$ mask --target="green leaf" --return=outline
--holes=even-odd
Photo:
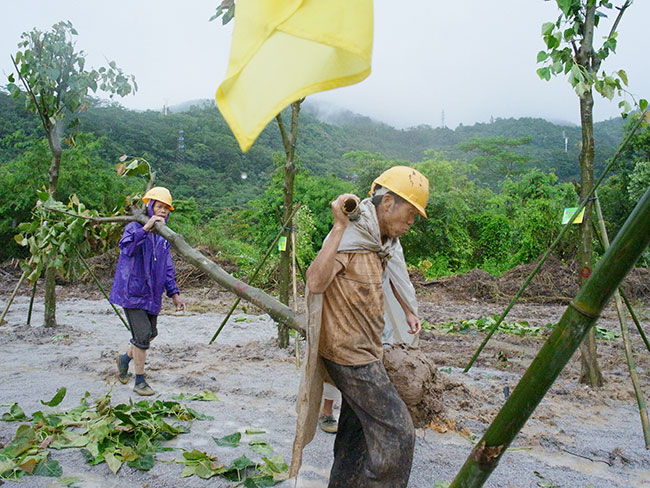
[[[122,461],[118,460],[114,453],[109,453],[105,452],[104,455],[104,459],[108,466],[114,474],[117,474],[122,465]]]
[[[46,402],[45,402],[41,400],[39,401],[44,405],[52,407],[58,406],[64,398],[66,394],[66,389],[67,388],[63,387],[59,389],[55,395],[50,401]]]
[[[563,14],[568,17],[571,9],[572,0],[557,0],[558,7],[562,10]]]
[[[260,434],[266,433],[266,431],[261,429],[246,429],[245,432],[247,435],[251,435]]]
[[[253,451],[265,457],[269,457],[273,454],[273,450],[271,446],[267,441],[263,440],[250,440],[249,445]]]
[[[53,477],[60,477],[62,474],[62,468],[57,460],[48,460],[47,461],[39,463],[32,474],[36,476]]]
[[[272,476],[257,476],[255,477],[249,477],[244,480],[244,488],[263,488],[275,486],[277,483]]]
[[[545,51],[539,51],[539,52],[537,55],[537,61],[538,63],[542,62],[548,58],[549,56],[547,52]]]
[[[17,403],[13,403],[10,408],[10,412],[2,414],[2,420],[7,422],[14,421],[24,421],[29,420],[22,409],[21,409]]]
[[[242,456],[234,460],[228,468],[229,469],[236,469],[240,471],[245,469],[249,467],[255,466],[255,463],[248,458],[244,455],[242,455]]]
[[[648,101],[645,99],[640,99],[639,102],[639,106],[641,111],[645,111],[648,106]]]
[[[213,437],[213,439],[218,446],[223,447],[227,447],[234,448],[239,446],[241,438],[241,432],[237,432],[230,435],[221,438],[217,438]]]
[[[552,22],[547,22],[542,25],[542,27],[541,32],[543,36],[550,36],[553,31],[555,24]]]
[[[540,78],[544,80],[549,81],[551,77],[550,68],[548,67],[544,67],[536,70],[537,73]]]
[[[618,74],[620,78],[625,86],[628,86],[628,80],[627,73],[622,69],[621,68],[618,72]]]
[[[138,457],[136,460],[127,462],[127,465],[134,468],[145,471],[151,470],[154,466],[155,460],[153,456],[149,454]]]

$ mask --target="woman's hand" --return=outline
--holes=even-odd
[[[180,295],[181,294],[175,294],[171,297],[176,309],[176,311],[185,311],[186,307],[185,303],[183,299]]]
[[[149,220],[143,227],[146,232],[150,231],[153,227],[156,222],[160,222],[165,225],[165,221],[164,217],[153,215]]]

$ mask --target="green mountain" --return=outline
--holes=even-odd
[[[114,165],[122,154],[145,157],[154,165],[159,183],[169,186],[179,198],[193,197],[202,205],[212,208],[241,205],[264,190],[274,169],[274,153],[282,153],[281,141],[276,122],[270,123],[246,155],[241,152],[230,130],[214,105],[198,100],[195,105],[172,107],[166,114],[156,111],[139,112],[127,110],[116,104],[95,103],[80,116],[80,130],[102,139],[98,152],[107,165]],[[301,166],[315,174],[330,174],[347,179],[352,177],[354,161],[342,157],[348,152],[357,151],[380,153],[387,159],[414,162],[425,160],[429,151],[442,152],[444,159],[453,160],[459,159],[470,160],[473,156],[459,150],[457,145],[471,138],[503,137],[508,138],[531,137],[531,142],[517,150],[529,158],[527,166],[555,172],[562,182],[577,178],[580,128],[556,124],[536,118],[497,119],[490,123],[479,123],[469,126],[460,125],[454,130],[423,125],[406,129],[398,129],[351,112],[342,112],[325,117],[318,108],[307,103],[301,112],[297,151]],[[42,137],[42,131],[35,116],[14,103],[6,93],[0,93],[0,166],[17,157],[28,140]],[[619,118],[595,124],[596,152],[595,168],[597,172],[614,153],[622,135],[624,121]]]

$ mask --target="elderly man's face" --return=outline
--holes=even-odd
[[[382,237],[398,238],[407,232],[413,224],[418,213],[417,209],[410,203],[403,201],[400,204],[392,195],[388,194],[383,197],[378,209],[378,218]]]

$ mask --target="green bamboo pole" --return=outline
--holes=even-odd
[[[23,272],[17,284],[12,293],[2,314],[0,317],[0,326],[2,326],[5,317],[16,295],[19,288],[23,282],[26,276],[26,272]]]
[[[566,233],[575,219],[586,205],[589,200],[595,193],[607,174],[613,166],[620,155],[620,151],[628,144],[632,137],[645,119],[646,111],[643,111],[640,116],[637,122],[614,156],[592,188],[591,192],[585,197],[576,211],[564,226],[559,234],[547,250],[540,259],[538,263],[521,286],[497,321],[493,325],[477,350],[466,366],[463,372],[467,373],[482,351],[487,343],[514,305],[528,285],[532,280],[555,247]]]
[[[31,325],[31,319],[33,308],[38,279],[37,278],[34,282],[32,289],[28,310],[27,321],[27,326]]]
[[[643,196],[590,277],[567,308],[560,321],[533,361],[508,399],[471,453],[449,488],[477,488],[482,486],[498,464],[499,460],[574,353],[625,276],[637,261],[650,242],[650,188]]]
[[[640,323],[632,307],[632,306],[622,288],[620,288],[619,291],[623,300],[626,305],[631,316],[637,328],[637,329],[641,336],[649,352],[650,352],[650,343],[647,338],[645,333],[642,328]]]
[[[284,232],[284,228],[289,224],[298,210],[301,204],[299,201],[285,222],[281,230],[271,244],[249,280],[249,284],[252,284],[257,275],[266,261],[268,257],[275,247],[278,241]],[[218,336],[232,314],[242,299],[238,297],[233,304],[221,323],[219,327],[209,342],[211,345]]]
[[[635,394],[639,411],[646,449],[650,449],[650,430],[647,407],[642,390],[639,384],[638,374],[636,369],[625,316],[624,311],[624,307],[618,289],[614,293],[614,297],[621,330],[627,364]],[[596,194],[595,207],[599,233],[597,233],[602,245],[605,250],[609,248],[609,240],[607,230],[605,225],[599,200]]]
[[[620,287],[617,291],[624,303],[648,351],[650,352],[650,343],[647,338],[645,333],[627,296],[622,287]],[[606,249],[608,245],[606,246],[600,234],[598,227],[596,227],[596,234],[603,248]]]
[[[78,256],[91,276],[99,288],[102,293],[124,325],[129,331],[131,330],[127,322],[113,303],[111,303],[109,298],[105,290],[79,251],[77,250]]]

